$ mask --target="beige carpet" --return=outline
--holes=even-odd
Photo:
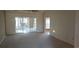
[[[26,34],[21,34],[11,35],[7,36],[7,37],[0,46],[0,47],[5,48],[72,48],[73,46],[69,44],[54,38],[54,37],[51,36],[44,33],[28,33]]]

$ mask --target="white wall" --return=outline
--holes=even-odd
[[[34,13],[24,12],[25,11],[21,12],[9,11],[7,11],[6,14],[6,30],[7,34],[15,34],[15,21],[14,17],[19,16],[30,16],[28,17],[35,16],[37,19],[37,32],[43,32],[43,21],[42,12],[39,13],[39,12]]]
[[[47,11],[47,13],[45,13],[45,16],[50,16],[51,18],[51,35],[61,40],[71,44],[74,44],[74,25],[75,15],[75,11]],[[53,32],[53,28],[56,32],[54,34]]]
[[[43,13],[39,13],[39,15],[37,17],[37,32],[44,32],[44,24]]]
[[[0,45],[2,41],[5,37],[5,29],[4,18],[4,11],[0,11]]]
[[[78,48],[79,48],[79,11],[76,11],[76,15],[75,22],[75,41],[74,39],[75,43],[75,47]]]
[[[6,15],[6,33],[9,34],[15,34],[15,25],[14,16]]]

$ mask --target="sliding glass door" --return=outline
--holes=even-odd
[[[45,17],[45,33],[50,34],[50,17]]]
[[[34,17],[15,17],[16,27],[15,25],[16,29],[15,27],[16,33],[22,33],[35,32],[36,30],[36,18]]]

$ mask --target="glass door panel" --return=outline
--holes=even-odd
[[[16,29],[15,28],[17,34],[18,33],[22,33],[35,32],[36,30],[36,18],[34,17],[29,18],[31,17],[15,17],[16,27],[15,25]]]

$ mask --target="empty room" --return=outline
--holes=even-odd
[[[78,29],[79,31],[78,23],[79,25],[78,21],[79,22],[78,18],[79,20],[79,11],[73,10],[0,10],[0,48],[70,48],[79,47],[79,42],[78,44],[79,40],[77,39],[79,39],[78,34],[79,36]]]

